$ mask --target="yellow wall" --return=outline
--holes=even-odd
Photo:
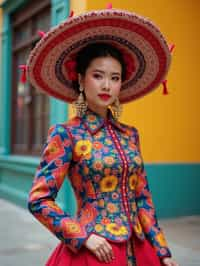
[[[87,0],[78,0],[80,1],[75,0],[71,0],[70,3],[70,10],[72,10],[76,13],[74,14],[77,15],[85,11],[87,7]]]
[[[200,21],[198,18],[200,7],[200,1],[196,0],[191,1],[187,0],[158,0],[154,1],[144,0],[137,1],[127,0],[112,0],[113,8],[123,8],[140,14],[150,18],[159,26],[169,43],[173,42],[176,46],[173,57],[172,64],[168,77],[169,90],[170,94],[167,96],[162,96],[162,86],[154,92],[145,97],[124,106],[124,112],[121,120],[126,123],[136,126],[139,130],[141,137],[141,144],[143,152],[143,156],[146,162],[200,162],[200,124],[198,116],[200,110],[199,103],[200,97],[199,82],[198,78],[199,72],[198,64],[200,61],[200,55],[199,51],[200,43],[200,34],[199,36]],[[107,1],[97,1],[87,0],[86,10],[98,9],[105,8]],[[82,1],[71,0],[72,3],[81,3]]]

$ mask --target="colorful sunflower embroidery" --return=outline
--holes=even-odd
[[[123,214],[120,215],[120,216],[123,221],[127,222],[128,220],[127,216]]]
[[[89,204],[87,204],[82,210],[80,220],[81,225],[85,225],[93,221],[94,221],[95,217],[96,219],[97,214],[97,210]]]
[[[137,176],[135,173],[133,176],[132,174],[129,178],[129,186],[131,190],[134,190],[136,186],[138,177]]]
[[[109,156],[108,156],[104,158],[104,162],[108,165],[113,165],[115,161],[113,157]]]
[[[124,226],[120,226],[120,233],[123,235],[127,235],[128,233],[128,231],[126,227]]]
[[[116,224],[120,225],[121,227],[122,223],[122,219],[118,217],[117,216],[114,220]]]
[[[63,222],[62,220],[63,228],[66,228],[66,232],[63,233],[67,236],[68,234],[68,236],[71,235],[77,235],[78,237],[79,233],[81,236],[82,232],[83,234],[82,229],[79,224],[74,221],[66,219]]]
[[[91,153],[92,145],[92,143],[88,140],[80,140],[76,143],[75,148],[75,154],[76,152],[77,156],[81,156],[84,155],[82,156],[89,155]]]
[[[53,142],[49,144],[49,147],[48,152],[51,153],[56,153],[59,149],[59,147],[57,143],[55,142]]]
[[[167,246],[167,243],[162,232],[158,233],[155,237],[156,241],[162,246]]]
[[[98,132],[97,132],[95,136],[96,136],[96,139],[98,139],[102,137],[103,135],[104,134],[100,131]]]
[[[90,125],[91,129],[95,130],[96,129],[96,125],[94,124],[92,124]]]
[[[61,136],[54,136],[50,141],[44,152],[45,159],[47,162],[51,162],[50,161],[63,155],[64,155],[65,152],[63,147],[62,146],[62,141],[60,137]]]
[[[103,147],[103,144],[101,142],[97,141],[96,141],[92,143],[94,144],[93,145],[94,149],[99,150]]]
[[[118,211],[118,207],[116,206],[117,205],[109,202],[107,205],[107,208],[108,212],[113,213],[117,212]]]
[[[104,208],[105,203],[104,199],[100,199],[98,202],[98,206],[102,208]]]
[[[96,116],[91,114],[89,115],[87,115],[87,121],[90,122],[95,122],[96,120]]]
[[[88,166],[84,166],[83,169],[84,174],[87,175],[89,174],[89,170]]]
[[[79,233],[80,231],[80,226],[78,224],[74,223],[68,223],[68,232],[73,234],[74,233]]]
[[[115,223],[111,223],[106,225],[106,230],[112,234],[116,236],[125,235],[128,233],[127,228],[125,226],[121,226]]]
[[[137,225],[134,225],[135,232],[140,235],[141,233],[142,235],[143,230],[142,232],[142,228],[140,222],[139,221],[135,224]]]
[[[93,164],[93,168],[98,171],[98,170],[102,170],[103,166],[101,161],[99,160],[95,161]]]
[[[136,203],[137,202],[134,202],[131,204],[132,210],[133,211],[135,212],[137,208]]]
[[[152,225],[154,221],[153,222],[152,216],[151,218],[147,210],[141,208],[139,212],[140,218],[140,220],[145,232],[149,232],[151,229]]]
[[[129,141],[128,144],[130,149],[135,150],[136,150],[137,146],[135,145],[136,144],[131,141]]]
[[[142,163],[142,161],[141,157],[137,156],[136,157],[135,155],[134,160],[138,165],[141,165]]]
[[[121,139],[120,142],[122,145],[125,145],[125,140],[123,139]]]
[[[118,180],[116,176],[110,175],[112,176],[107,176],[103,178],[100,182],[100,188],[101,192],[110,192],[114,191],[118,183]]]
[[[116,192],[113,192],[112,195],[112,199],[114,200],[118,200],[119,196],[120,195]]]
[[[126,129],[126,133],[128,136],[132,136],[133,133],[131,129]]]
[[[106,139],[105,142],[107,145],[112,145],[112,141],[110,139]]]
[[[104,228],[101,224],[96,224],[95,227],[95,231],[98,232],[102,232]]]
[[[105,217],[104,216],[101,220],[101,224],[106,225],[110,224],[110,222],[111,222],[109,218]]]

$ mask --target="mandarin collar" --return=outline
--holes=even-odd
[[[108,111],[107,118],[105,119],[97,113],[96,113],[90,109],[88,109],[82,118],[82,119],[85,126],[89,131],[92,135],[96,133],[103,127],[109,124],[111,124],[117,129],[125,133],[125,128],[114,118],[110,109],[108,109]]]

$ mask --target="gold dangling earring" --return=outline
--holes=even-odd
[[[117,97],[116,99],[112,105],[111,104],[111,108],[113,115],[116,120],[118,120],[122,113],[122,109],[123,109],[121,104],[120,103],[119,99]]]
[[[84,90],[83,87],[80,86],[79,91],[80,89],[80,93],[77,99],[77,101],[76,99],[73,103],[73,107],[75,110],[76,114],[78,117],[82,117],[85,113],[87,109],[88,105],[86,101],[85,100],[83,93]]]

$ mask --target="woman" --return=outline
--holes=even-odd
[[[154,25],[143,18],[129,12],[120,10],[103,10],[88,13],[71,19],[50,31],[39,43],[30,55],[28,63],[28,74],[30,82],[36,87],[57,98],[74,103],[77,115],[66,123],[53,125],[49,130],[48,137],[43,150],[41,161],[36,173],[29,197],[29,209],[35,217],[59,238],[61,242],[48,260],[47,266],[105,265],[134,266],[155,266],[160,265],[175,266],[179,265],[172,259],[162,231],[158,225],[140,151],[138,132],[136,128],[120,123],[118,119],[121,112],[121,103],[125,103],[142,96],[149,92],[162,82],[168,70],[170,57],[169,50],[162,36]],[[54,201],[66,175],[70,180],[76,196],[78,208],[76,216],[72,217],[59,208]]]

